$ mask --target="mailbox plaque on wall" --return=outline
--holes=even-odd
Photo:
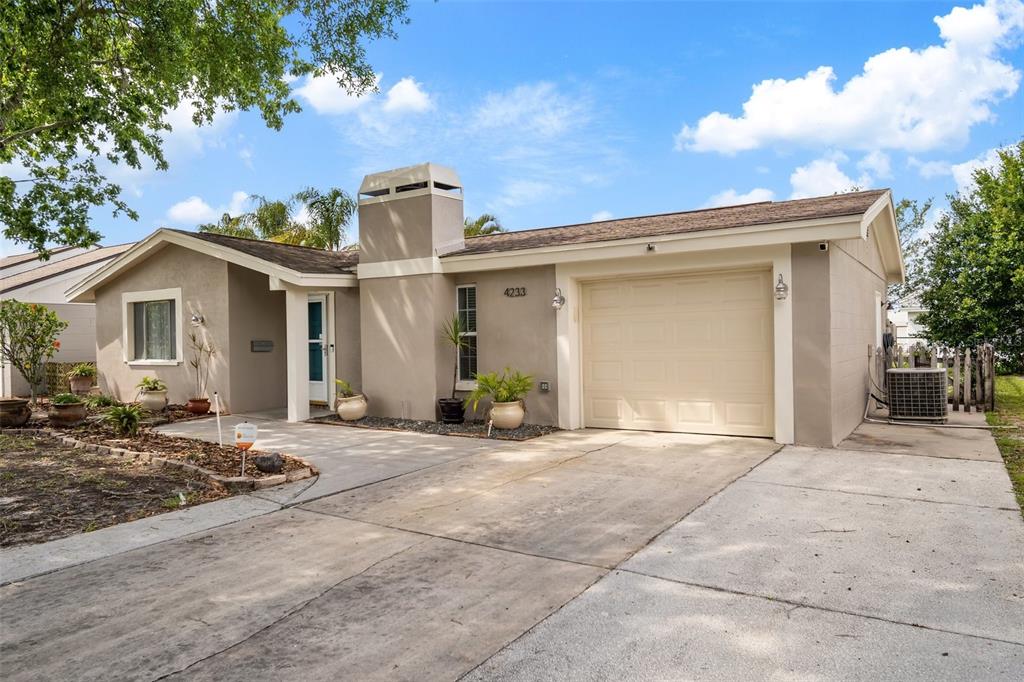
[[[251,352],[257,353],[266,352],[273,352],[274,342],[271,340],[251,340],[250,344],[251,346]]]

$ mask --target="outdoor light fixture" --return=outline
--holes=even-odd
[[[556,288],[555,294],[552,300],[552,308],[556,310],[561,310],[564,305],[566,300],[562,293],[560,288]]]
[[[784,282],[782,274],[779,274],[777,283],[774,289],[776,300],[784,300],[788,298],[789,290],[788,285]]]
[[[199,313],[192,313],[190,319],[192,326],[198,326],[204,324],[205,320],[204,316]]]

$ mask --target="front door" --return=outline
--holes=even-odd
[[[327,402],[328,398],[327,369],[327,340],[325,336],[327,326],[326,295],[310,295],[308,302],[308,341],[309,363],[309,398],[311,402]]]

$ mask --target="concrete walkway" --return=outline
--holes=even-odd
[[[1017,679],[1024,664],[1024,527],[1002,464],[985,456],[984,430],[934,440],[884,431],[856,436],[919,443],[905,452],[787,447],[756,439],[597,431],[574,432],[509,446],[484,442],[485,449],[259,516],[0,587],[0,665],[6,679],[372,680],[377,679],[829,679],[916,678]],[[413,450],[386,455],[387,444],[368,440],[369,462],[416,459]],[[966,458],[949,456],[961,437],[973,443]],[[415,446],[398,434],[389,434],[397,450]]]

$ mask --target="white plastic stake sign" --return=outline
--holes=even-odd
[[[219,399],[218,391],[213,393],[214,401],[218,434],[218,445],[223,446],[223,440]]]
[[[245,475],[245,467],[246,451],[251,448],[257,438],[258,430],[257,425],[246,422],[235,425],[235,444],[242,452],[241,476]]]

